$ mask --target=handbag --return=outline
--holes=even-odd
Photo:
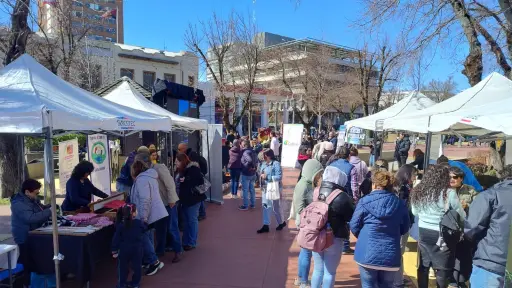
[[[279,200],[280,198],[280,183],[279,181],[275,181],[274,176],[273,177],[271,173],[271,177],[272,181],[267,183],[265,191],[267,200]],[[273,163],[272,161],[272,165],[273,167]],[[272,170],[271,168],[271,172],[272,174]]]
[[[442,251],[447,248],[451,249],[455,249],[456,245],[463,239],[463,224],[461,217],[457,211],[453,209],[449,203],[447,192],[445,190],[445,205],[444,210],[445,212],[439,224],[440,230],[440,236],[436,244],[440,247]]]
[[[203,176],[203,184],[199,185],[194,187],[194,191],[201,195],[204,194],[210,189],[211,185],[211,184],[206,177]]]

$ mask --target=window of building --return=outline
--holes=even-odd
[[[133,69],[121,68],[120,71],[120,77],[125,77],[125,76],[131,79],[132,80],[134,80],[134,71]]]
[[[105,28],[105,31],[109,33],[114,34],[116,33],[116,29],[114,28]]]
[[[153,85],[155,81],[155,72],[147,71],[143,71],[143,85],[146,89],[151,90]]]
[[[99,5],[94,3],[89,3],[87,4],[88,8],[89,8],[96,11],[101,11],[102,9],[103,8]]]
[[[83,3],[80,1],[74,0],[76,1],[71,1],[73,2],[73,6],[82,7],[83,7]]]
[[[164,75],[164,79],[169,82],[176,83],[176,76],[175,74],[171,74],[165,73]]]
[[[76,17],[80,17],[79,18],[83,17],[83,13],[80,11],[72,11],[72,15]]]
[[[188,76],[188,86],[190,87],[194,87],[195,83],[195,77],[193,76]]]

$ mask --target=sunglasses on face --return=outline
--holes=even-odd
[[[451,179],[457,180],[458,179],[463,177],[454,175],[450,177],[452,178]]]

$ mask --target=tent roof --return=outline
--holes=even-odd
[[[442,102],[416,113],[412,113],[391,119],[386,120],[384,124],[384,129],[390,129],[403,130],[422,133],[433,132],[440,132],[448,129],[465,117],[470,117],[469,110],[473,113],[490,115],[499,109],[505,109],[497,104],[510,98],[512,87],[512,81],[497,73],[493,72],[479,83],[472,87]],[[472,135],[486,134],[485,133],[476,131],[470,132],[470,130],[461,131],[461,133]],[[485,110],[481,107],[488,107]],[[465,129],[469,127],[460,127]]]
[[[93,92],[96,94],[103,97],[105,96],[121,85],[122,83],[127,82],[129,83],[131,87],[142,95],[146,98],[150,99],[152,95],[151,91],[148,90],[144,87],[135,81],[125,76],[124,76],[105,86],[100,88]]]
[[[415,91],[409,93],[406,97],[397,103],[390,107],[377,113],[361,118],[345,122],[345,125],[370,130],[376,130],[376,122],[380,120],[384,120],[388,119],[409,113],[414,113],[420,110],[422,110],[435,104],[435,102],[430,99],[422,93]]]
[[[208,124],[206,120],[192,118],[177,115],[163,108],[144,97],[138,90],[136,85],[133,85],[133,81],[127,81],[128,78],[122,77],[116,88],[107,90],[110,91],[104,97],[105,99],[124,106],[143,111],[171,118],[173,129],[177,129],[190,131],[203,130],[207,130]]]
[[[101,131],[136,130],[169,131],[172,123],[169,118],[136,110],[107,101],[93,94],[71,84],[63,80],[48,70],[29,55],[24,54],[15,61],[0,70],[0,133],[42,133],[44,127],[51,125],[54,130]],[[47,111],[51,112],[52,117],[48,118]]]

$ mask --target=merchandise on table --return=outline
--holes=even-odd
[[[104,205],[104,208],[108,208],[112,209],[117,210],[122,207],[126,204],[126,202],[122,200],[114,200]]]
[[[76,224],[75,226],[83,227],[93,225],[91,226],[102,227],[111,225],[114,223],[107,217],[102,216],[92,213],[78,213],[80,214],[66,216],[68,220],[72,221]]]

